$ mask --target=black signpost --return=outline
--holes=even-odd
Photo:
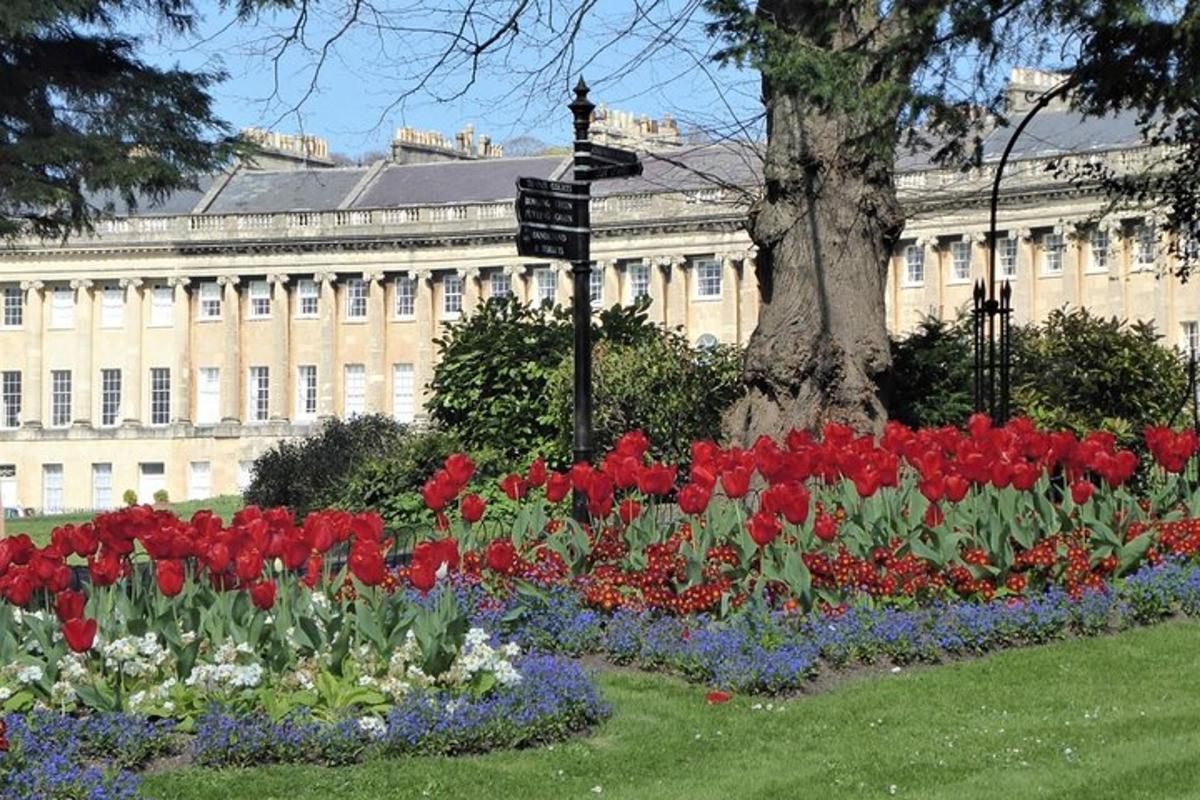
[[[574,462],[590,462],[592,457],[592,435],[590,257],[590,183],[594,180],[636,176],[642,174],[642,166],[635,152],[594,144],[589,141],[591,115],[595,108],[588,98],[589,86],[580,78],[570,107],[574,122],[573,181],[556,181],[523,177],[517,179],[518,254],[525,256],[572,261],[574,349]],[[582,523],[587,519],[587,497],[576,491],[574,498],[574,518]]]

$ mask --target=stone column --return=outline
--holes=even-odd
[[[288,276],[284,274],[275,274],[267,276],[272,294],[272,304],[271,335],[273,346],[269,366],[269,395],[268,399],[269,417],[272,421],[285,421],[289,418],[290,380],[290,343],[289,330],[291,313],[289,306],[287,288]]]
[[[1084,304],[1083,273],[1083,261],[1082,249],[1087,237],[1076,225],[1064,225],[1063,280],[1067,282],[1068,289],[1063,293],[1068,297],[1071,304],[1078,307]]]
[[[720,255],[722,267],[721,320],[721,331],[718,339],[724,343],[734,343],[738,341],[739,318],[738,314],[739,298],[738,273],[734,254],[726,253]]]
[[[123,322],[125,335],[124,362],[121,379],[122,383],[120,401],[123,424],[127,426],[142,425],[142,374],[143,298],[141,290],[143,282],[140,278],[120,279],[119,286],[125,290]]]
[[[93,281],[86,279],[75,279],[70,282],[70,286],[75,292],[77,338],[72,383],[73,399],[72,419],[75,426],[91,426],[92,408],[94,317],[94,298],[92,293]]]
[[[1012,282],[1013,293],[1012,302],[1012,323],[1016,325],[1026,323],[1035,318],[1036,310],[1036,287],[1037,275],[1034,238],[1029,228],[1009,230],[1009,235],[1017,239],[1016,277]],[[1000,268],[998,259],[998,273]]]
[[[21,281],[20,287],[25,293],[25,312],[24,323],[26,348],[25,357],[25,372],[23,376],[21,417],[23,426],[28,428],[39,429],[43,426],[44,400],[42,392],[44,364],[43,350],[44,282],[37,280]]]
[[[337,309],[335,284],[336,274],[332,272],[318,272],[313,277],[320,287],[319,309],[320,329],[320,353],[318,365],[318,419],[332,418],[336,413],[335,398],[337,351],[336,321]]]
[[[190,424],[192,412],[191,369],[191,304],[188,289],[191,280],[186,277],[172,277],[166,282],[173,288],[173,321],[175,337],[175,363],[172,378],[171,420],[177,423]]]
[[[687,330],[689,322],[689,318],[691,294],[689,290],[689,266],[686,259],[679,257],[671,257],[669,277],[667,284],[667,293],[669,297],[666,314],[668,326],[682,326]]]
[[[602,289],[600,301],[593,307],[597,313],[607,307],[620,303],[622,298],[620,294],[621,284],[617,262],[613,259],[596,259],[594,268],[602,270]]]
[[[427,269],[413,269],[408,274],[415,286],[416,360],[414,364],[414,388],[418,404],[414,416],[421,421],[427,419],[425,408],[429,397],[428,385],[433,376],[435,356],[433,340],[435,335],[435,315],[432,271]]]
[[[222,363],[220,369],[220,401],[222,422],[237,424],[241,422],[242,395],[241,390],[240,326],[241,318],[240,296],[238,290],[239,278],[235,275],[224,275],[217,278],[217,283],[223,287],[223,323],[224,349]]]
[[[651,319],[664,325],[669,325],[670,304],[668,296],[672,280],[673,259],[669,257],[658,257],[652,260],[650,280],[650,292],[652,300],[652,308],[657,307],[657,313],[651,313]]]
[[[386,311],[384,274],[382,270],[363,272],[363,280],[367,282],[368,289],[367,308],[368,339],[366,373],[366,413],[384,413],[387,396],[386,388],[389,384],[390,371],[386,362]]]
[[[556,304],[570,309],[573,296],[573,276],[571,262],[559,262],[552,264],[550,268],[554,271],[556,292],[555,297]]]
[[[480,282],[480,269],[476,267],[460,267],[455,270],[462,281],[463,292],[462,301],[462,315],[466,316],[474,312],[480,304],[481,293]]]
[[[739,334],[738,343],[743,345],[747,343],[757,326],[758,318],[758,287],[755,266],[756,251],[751,249],[741,261],[739,292]]]
[[[504,265],[503,270],[509,277],[513,295],[517,300],[523,304],[528,304],[531,292],[526,275],[526,269],[524,263],[512,263]]]

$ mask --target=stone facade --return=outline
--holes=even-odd
[[[569,271],[563,266],[516,257],[513,177],[568,175],[569,161],[556,157],[273,171],[237,170],[162,208],[149,207],[101,221],[95,234],[61,242],[21,242],[0,252],[0,380],[0,497],[4,504],[52,510],[118,505],[123,491],[133,488],[144,502],[160,487],[174,500],[233,492],[247,481],[250,461],[282,438],[307,434],[325,417],[377,411],[418,422],[436,354],[433,342],[444,326],[494,293],[512,293],[524,301],[570,303]],[[654,320],[684,329],[690,340],[745,343],[755,327],[759,301],[751,245],[743,228],[747,200],[757,183],[752,146],[709,145],[647,154],[643,178],[596,185],[593,200],[595,293],[600,304],[625,303],[646,292]],[[997,269],[1013,283],[1017,322],[1038,319],[1061,304],[1086,305],[1103,314],[1154,320],[1168,344],[1196,347],[1200,292],[1167,276],[1172,257],[1153,227],[1153,213],[1101,217],[1099,197],[1051,178],[1044,169],[1046,154],[1030,151],[1011,164],[999,220],[1004,250]],[[985,166],[966,173],[915,162],[899,164],[898,183],[911,220],[894,258],[887,289],[888,325],[898,333],[912,328],[926,313],[950,318],[969,305],[972,282],[986,275],[987,190],[994,166]],[[1154,154],[1132,142],[1098,142],[1087,152],[1131,168]]]

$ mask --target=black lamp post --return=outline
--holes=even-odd
[[[590,462],[592,457],[592,369],[590,279],[590,235],[579,260],[572,261],[573,292],[574,364],[574,463]],[[584,202],[590,202],[590,186],[591,144],[589,140],[589,127],[595,106],[588,98],[589,88],[581,77],[575,88],[575,98],[569,106],[574,118],[574,180],[584,184]],[[583,493],[576,491],[573,500],[574,518],[581,523],[587,520],[587,498]]]

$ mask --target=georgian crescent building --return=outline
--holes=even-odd
[[[18,241],[0,251],[0,503],[44,511],[111,508],[131,488],[145,502],[160,488],[177,500],[235,492],[248,482],[252,460],[281,439],[309,434],[322,418],[380,411],[405,422],[420,422],[440,329],[492,296],[513,295],[528,303],[570,302],[569,267],[516,257],[515,178],[569,176],[569,156],[512,158],[468,128],[454,141],[404,128],[397,135],[391,159],[364,166],[334,167],[321,140],[259,133],[266,155],[155,205],[113,210],[91,234],[63,242]],[[644,148],[642,177],[594,184],[591,300],[596,308],[648,296],[653,319],[682,329],[699,347],[714,341],[745,343],[755,328],[759,300],[753,249],[743,227],[746,205],[760,181],[756,148],[744,143],[682,145],[673,124],[600,109],[596,127],[604,142]],[[1103,161],[1119,170],[1139,170],[1159,155],[1140,141],[1133,114],[1088,120],[1054,106],[1037,115],[1019,142],[1004,178],[996,247],[998,273],[1013,284],[1015,321],[1037,320],[1062,305],[1087,306],[1100,314],[1154,321],[1168,345],[1200,349],[1200,289],[1170,277],[1171,261],[1196,242],[1172,243],[1159,234],[1153,211],[1104,215],[1096,192],[1054,178],[1045,164],[1064,155]],[[911,219],[891,263],[887,287],[888,325],[895,333],[909,330],[926,315],[952,318],[970,305],[972,283],[985,275],[988,258],[988,190],[1009,131],[1000,127],[985,142],[981,169],[944,170],[915,155],[897,163],[897,184]],[[1013,110],[1020,111],[1020,91],[1045,85],[1047,75],[1015,71]]]

